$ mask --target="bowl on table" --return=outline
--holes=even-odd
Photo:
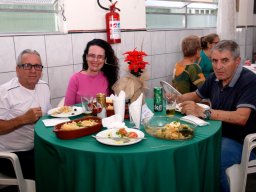
[[[88,117],[81,118],[56,125],[53,130],[58,138],[63,139],[72,139],[81,137],[98,132],[102,129],[102,122],[100,118],[92,116],[86,116]]]
[[[195,124],[190,123],[183,121],[178,118],[174,116],[152,116],[154,117],[149,117],[144,119],[143,122],[144,127],[146,132],[151,135],[158,138],[170,140],[184,140],[193,138],[194,134],[194,130],[196,126]]]

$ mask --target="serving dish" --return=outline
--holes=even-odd
[[[154,117],[149,117],[144,119],[143,122],[144,127],[146,132],[151,135],[158,138],[170,140],[184,140],[193,138],[194,134],[194,130],[196,126],[196,124],[186,122],[176,117],[168,116],[152,116]]]
[[[56,125],[53,130],[58,138],[63,139],[72,139],[81,137],[98,132],[102,129],[102,123],[100,118],[92,116],[88,116],[86,117],[70,121]],[[64,123],[66,126],[67,124],[72,125],[69,123],[72,123],[80,126],[82,127],[76,128],[70,128],[68,129],[63,127]],[[94,125],[82,126],[83,122],[89,122],[87,121],[93,122]]]

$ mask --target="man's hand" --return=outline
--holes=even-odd
[[[5,134],[13,131],[18,128],[19,128],[24,125],[28,124],[32,124],[36,122],[42,115],[41,107],[36,107],[38,108],[32,108],[30,109],[24,114],[15,118],[8,120],[0,120],[0,135],[3,134]]]
[[[204,113],[205,109],[202,107],[201,107],[198,105],[193,101],[183,101],[185,102],[181,103],[180,108],[181,106],[181,113],[188,115],[193,115],[199,117],[204,117]]]
[[[24,124],[32,124],[36,122],[42,115],[41,107],[36,107],[38,108],[32,108],[28,110],[25,114],[21,116],[22,120]]]

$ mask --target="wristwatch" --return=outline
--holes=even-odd
[[[211,117],[211,110],[210,109],[206,109],[204,112],[204,116],[205,114],[204,119],[209,120]]]

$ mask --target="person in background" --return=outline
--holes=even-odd
[[[95,97],[97,93],[104,93],[109,96],[112,92],[111,88],[113,84],[117,81],[118,77],[119,69],[118,60],[110,44],[103,40],[99,39],[94,39],[88,43],[84,51],[83,58],[83,69],[79,72],[75,73],[70,79],[66,92],[64,105],[73,105],[81,102],[81,96],[91,96]]]
[[[35,179],[34,168],[34,125],[37,120],[51,108],[50,99],[50,91],[47,83],[41,80],[42,71],[43,67],[39,53],[37,51],[26,49],[19,54],[17,61],[16,72],[17,76],[6,83],[0,86],[0,152],[15,152],[19,158],[24,177],[28,179]],[[0,159],[0,171],[7,175],[14,176],[15,174],[10,161],[5,159]]]
[[[200,46],[200,41],[199,37],[193,35],[187,37],[182,40],[182,50],[184,58],[180,61],[176,63],[174,70],[174,73],[173,84],[177,90],[181,93],[185,93],[190,92],[196,90],[197,87],[202,85],[204,83],[205,79],[200,67],[196,62],[199,58]]]
[[[202,37],[201,36],[200,42],[201,40],[201,48],[200,55],[199,64],[206,79],[209,75],[209,74],[213,72],[213,69],[211,59],[211,51],[214,46],[219,42],[219,37],[217,34],[213,33],[210,34]]]
[[[225,170],[234,164],[239,164],[241,160],[243,141],[246,135],[252,133],[256,133],[255,121],[256,123],[256,75],[248,69],[244,68],[241,62],[239,46],[236,42],[229,40],[222,40],[212,50],[211,56],[214,73],[210,74],[203,85],[194,92],[184,94],[178,97],[178,102],[181,102],[181,112],[188,115],[190,114],[202,118],[222,121],[222,133],[221,156],[221,192],[229,192],[229,187]],[[209,98],[212,105],[212,109],[204,109],[195,103],[200,101],[205,98]]]

